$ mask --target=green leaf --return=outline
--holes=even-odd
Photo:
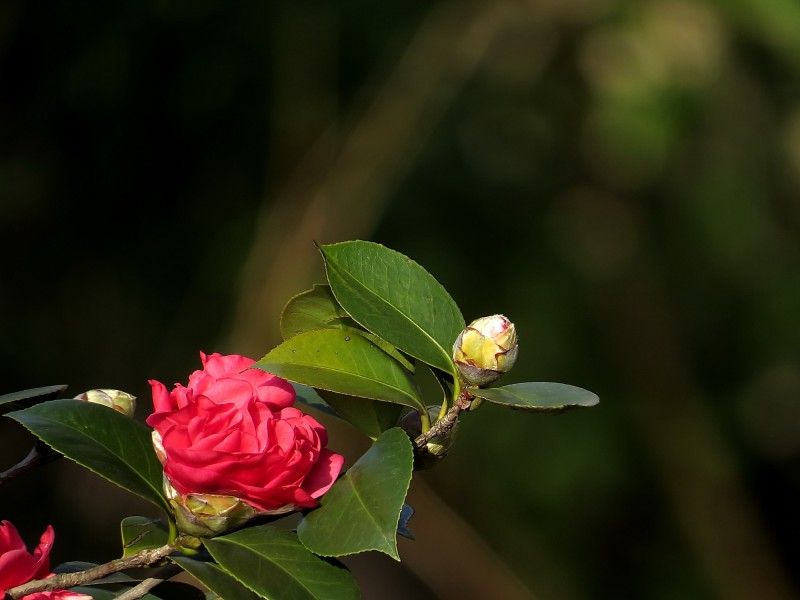
[[[596,406],[599,402],[598,396],[591,392],[581,388],[565,384],[545,382],[526,382],[497,388],[473,389],[467,390],[473,395],[486,400],[495,404],[519,410],[552,414],[557,414],[570,409]]]
[[[108,407],[79,400],[54,400],[6,415],[18,421],[43,441],[68,458],[125,489],[151,502],[160,508],[169,510],[162,494],[162,468],[152,447],[151,430],[142,424]]]
[[[447,373],[456,374],[451,357],[452,346],[465,324],[458,306],[437,280],[418,264],[402,254],[375,243],[359,241],[320,246],[325,261],[327,274],[333,293],[340,304],[355,321],[402,351]]]
[[[169,526],[165,521],[141,516],[131,516],[123,519],[121,523],[121,534],[123,549],[123,557],[128,557],[146,549],[158,548],[168,543],[169,533]]]
[[[417,389],[408,372],[394,359],[364,337],[335,329],[324,329],[302,333],[287,340],[271,351],[253,366],[289,380],[342,394],[392,402],[416,408],[423,405]]]
[[[7,394],[0,396],[0,415],[4,414],[12,410],[22,409],[44,401],[57,398],[63,391],[67,389],[68,385],[54,385],[29,389]]]
[[[338,304],[329,286],[317,284],[312,289],[301,293],[290,299],[283,309],[280,320],[280,331],[284,340],[304,332],[319,329],[329,328],[339,320],[348,316],[347,312]]]
[[[401,405],[344,395],[322,390],[321,395],[326,403],[335,410],[338,416],[348,422],[373,440],[377,439],[383,432],[396,425],[403,409]]]
[[[231,575],[214,563],[197,560],[189,557],[176,555],[169,558],[178,565],[221,598],[228,600],[256,600],[259,596],[239,582]]]
[[[411,442],[405,432],[399,428],[393,428],[383,433],[373,445],[333,486],[321,499],[319,508],[310,512],[298,525],[298,534],[301,541],[307,548],[316,554],[324,556],[343,556],[371,550],[383,552],[399,561],[396,536],[400,515],[412,476],[413,454]]]
[[[352,576],[343,566],[310,553],[299,541],[295,533],[266,525],[244,528],[228,535],[202,540],[205,546],[219,565],[239,581],[260,596],[272,600],[344,600],[357,599],[359,595],[358,587]]]
[[[283,309],[281,320],[281,334],[284,341],[304,332],[322,329],[340,329],[356,333],[365,337],[401,363],[410,371],[414,372],[414,365],[407,357],[388,342],[361,327],[357,322],[350,318],[346,311],[340,306],[333,295],[330,286],[317,284],[311,289],[292,298]]]

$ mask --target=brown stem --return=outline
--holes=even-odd
[[[38,592],[59,589],[63,589],[93,581],[124,569],[147,566],[159,561],[175,551],[174,547],[168,544],[158,548],[143,550],[132,556],[113,560],[105,564],[79,572],[59,574],[45,579],[31,581],[11,589],[7,590],[7,595],[15,599]]]
[[[468,409],[474,397],[466,388],[463,388],[456,401],[443,418],[439,420],[426,432],[418,436],[413,442],[418,450],[424,450],[427,443],[434,438],[447,433],[453,428],[456,423],[461,412]]]

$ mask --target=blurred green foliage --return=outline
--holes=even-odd
[[[558,380],[596,391],[603,403],[593,410],[547,418],[487,408],[465,418],[452,456],[424,478],[477,530],[538,598],[793,598],[800,586],[797,505],[800,483],[800,5],[791,0],[606,0],[346,3],[96,2],[65,3],[8,1],[0,4],[0,353],[3,392],[67,382],[71,392],[110,386],[138,394],[147,413],[147,378],[184,382],[201,350],[263,354],[277,342],[281,303],[323,277],[312,243],[364,237],[396,248],[427,267],[460,303],[467,320],[501,311],[515,321],[521,340],[520,359],[505,381]],[[105,559],[117,551],[112,539],[67,556],[84,536],[108,539],[109,524],[137,509],[112,490],[99,495],[67,465],[55,463],[34,480],[12,482],[0,493],[0,517],[22,522],[31,541],[52,521],[57,530],[56,559]],[[8,422],[0,434],[25,454],[29,440]],[[443,557],[460,551],[439,538]]]

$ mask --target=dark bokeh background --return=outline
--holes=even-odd
[[[603,398],[598,408],[551,419],[487,408],[465,417],[456,449],[443,466],[414,480],[416,542],[402,545],[403,565],[380,559],[357,565],[367,598],[785,599],[798,597],[800,465],[800,5],[792,0],[641,0],[537,0],[229,3],[217,0],[100,3],[4,0],[0,7],[0,392],[66,382],[74,394],[92,387],[119,387],[141,396],[140,419],[149,412],[147,378],[185,382],[200,349],[260,356],[278,342],[278,313],[286,299],[324,277],[313,243],[366,238],[401,250],[428,268],[457,299],[467,319],[502,311],[516,322],[522,341],[519,363],[507,381],[559,380],[591,389]],[[0,517],[15,522],[32,545],[48,522],[57,529],[55,559],[107,560],[117,554],[116,525],[122,516],[151,510],[64,461],[2,487]],[[31,441],[19,427],[2,422],[2,470],[24,456]],[[342,452],[352,447],[344,429],[335,436]]]

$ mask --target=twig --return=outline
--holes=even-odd
[[[426,445],[431,439],[447,433],[453,428],[456,423],[461,412],[468,409],[474,397],[468,390],[463,388],[453,407],[451,407],[443,418],[438,420],[428,431],[418,436],[414,441],[417,450],[424,451]]]
[[[168,544],[158,548],[143,550],[132,556],[113,560],[107,563],[80,572],[59,574],[45,579],[31,581],[6,591],[7,595],[15,599],[38,592],[67,588],[96,580],[124,569],[148,566],[162,559],[176,551],[175,547]]]

